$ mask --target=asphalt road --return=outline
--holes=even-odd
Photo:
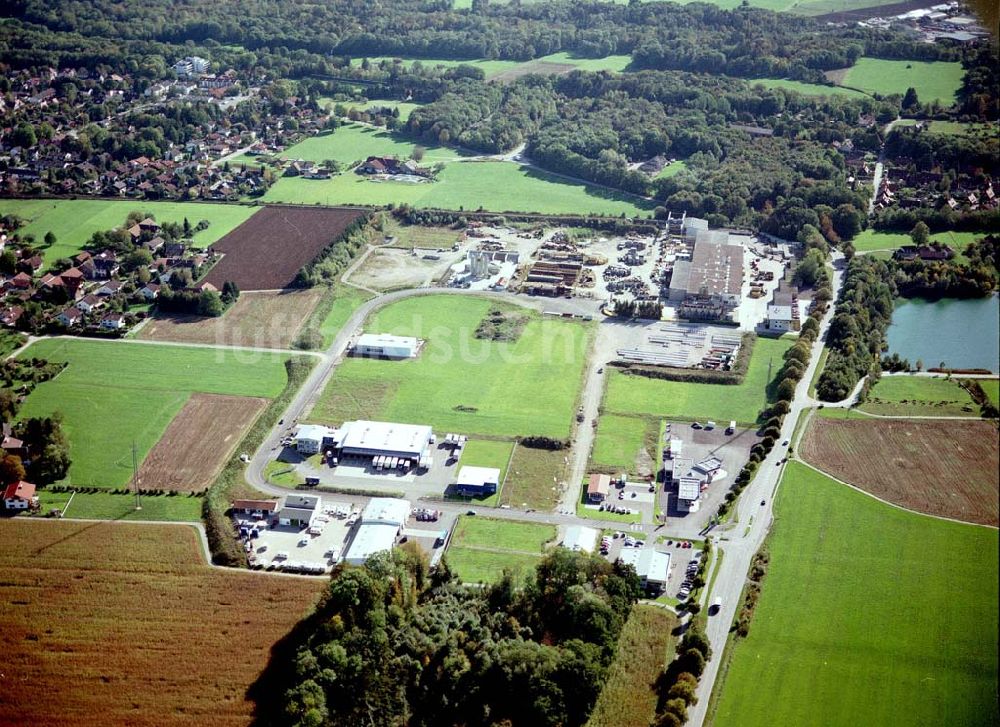
[[[778,444],[761,464],[757,475],[737,501],[735,525],[725,532],[717,534],[714,545],[725,554],[711,593],[705,595],[713,600],[721,597],[722,604],[718,614],[708,616],[707,634],[714,654],[700,680],[697,692],[698,703],[689,708],[689,724],[696,727],[704,723],[707,708],[718,673],[722,654],[738,609],[741,595],[754,554],[760,549],[773,521],[773,502],[780,479],[786,467],[782,462],[786,455],[786,448]],[[780,441],[791,440],[798,417],[813,406],[807,390],[820,360],[820,356],[833,314],[834,306],[832,305],[821,323],[820,333],[813,345],[809,366],[798,384],[790,410],[783,423]],[[844,258],[838,253],[834,253],[833,289],[839,292],[843,279]]]

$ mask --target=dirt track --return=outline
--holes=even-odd
[[[144,489],[166,489],[182,492],[200,491],[211,483],[238,443],[268,402],[262,398],[194,393],[173,420],[154,448],[150,451],[139,470],[140,487]]]
[[[906,508],[934,515],[994,526],[1000,522],[1000,499],[998,495],[998,436],[996,424],[985,421],[883,420],[845,420],[816,417],[803,438],[801,454],[806,461],[835,477],[867,491],[876,496]]]

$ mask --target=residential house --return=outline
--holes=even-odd
[[[611,479],[609,475],[603,474],[591,474],[589,478],[587,493],[588,501],[595,504],[603,502],[609,496]]]
[[[149,283],[138,292],[147,300],[151,301],[157,298],[160,291],[160,284]]]
[[[23,290],[31,289],[33,282],[32,276],[24,272],[19,272],[9,281],[11,287]]]
[[[24,310],[22,306],[14,305],[0,310],[0,325],[11,327],[15,327],[17,323],[23,314]]]
[[[25,510],[38,506],[38,499],[35,493],[36,489],[35,485],[24,481],[20,481],[9,484],[5,489],[4,494],[4,505],[6,510]]]
[[[275,512],[278,506],[278,502],[269,500],[255,500],[239,499],[232,502],[231,506],[233,513],[253,517],[265,517]]]
[[[67,327],[71,327],[81,320],[83,313],[77,307],[69,307],[56,316],[56,320],[63,325]]]
[[[103,317],[100,324],[101,328],[107,330],[120,330],[125,327],[125,316],[121,313],[112,313]]]
[[[84,313],[90,313],[105,304],[105,301],[93,294],[88,294],[76,303],[76,307]]]
[[[123,287],[123,283],[117,280],[110,280],[102,285],[95,293],[99,296],[111,296],[115,295],[121,291]]]

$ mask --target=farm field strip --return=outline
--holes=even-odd
[[[844,75],[840,85],[884,95],[898,94],[903,95],[909,87],[914,87],[920,101],[924,103],[939,101],[945,108],[955,103],[956,94],[961,86],[964,70],[960,62],[932,61],[890,60],[862,57]]]
[[[303,326],[322,296],[322,291],[317,289],[270,292],[247,291],[242,293],[236,303],[219,318],[210,318],[192,315],[170,314],[153,316],[140,330],[137,338],[144,340],[255,348],[289,349],[296,340]]]
[[[200,522],[202,518],[202,497],[188,495],[142,495],[139,499],[142,509],[136,509],[136,498],[134,494],[119,494],[108,492],[69,492],[44,489],[38,491],[40,502],[40,510],[43,515],[53,509],[61,510],[65,519],[89,519],[106,520]]]
[[[234,230],[214,246],[216,250],[225,253],[223,259],[210,271],[205,280],[221,290],[226,281],[235,281],[241,290],[275,290],[290,287],[299,270],[314,259],[328,245],[338,238],[363,213],[350,209],[316,209],[276,206],[268,206],[258,215]]]
[[[799,452],[805,460],[830,475],[907,509],[948,518],[994,526],[1000,524],[1000,500],[997,477],[1000,470],[1000,451],[994,422],[962,421],[851,419],[816,417],[803,437]]]
[[[271,646],[307,614],[325,585],[321,579],[276,578],[232,570],[212,570],[205,564],[196,531],[189,527],[147,525],[79,523],[68,521],[24,522],[17,519],[0,523],[0,565],[5,575],[0,591],[0,650],[4,655],[4,672],[16,674],[33,688],[8,690],[0,703],[0,723],[93,725],[98,714],[102,723],[139,725],[184,724],[245,725],[251,721],[254,706],[245,693],[266,665]]]
[[[871,252],[879,250],[894,250],[913,243],[908,233],[891,233],[879,232],[869,229],[863,231],[851,241],[857,252]],[[961,251],[970,243],[982,237],[984,233],[968,232],[937,232],[930,235],[931,242],[936,241],[950,245],[954,249]]]
[[[66,361],[69,365],[54,379],[39,385],[26,399],[20,411],[20,417],[48,416],[61,411],[73,461],[65,485],[115,488],[125,485],[132,476],[132,447],[133,441],[141,463],[194,392],[232,396],[272,398],[280,393],[286,380],[284,362],[290,355],[217,348],[129,344],[65,338],[48,338],[36,342],[21,354],[21,358],[37,357],[55,361]],[[238,424],[226,421],[224,429]]]
[[[770,563],[748,637],[736,642],[726,680],[716,686],[721,692],[713,722],[717,727],[815,723],[819,714],[824,725],[895,724],[903,713],[911,723],[937,724],[945,714],[950,724],[993,724],[999,719],[996,697],[997,667],[998,531],[932,519],[892,508],[835,482],[800,463],[791,462],[777,495],[774,527],[769,539]]]
[[[919,376],[891,375],[882,377],[872,389],[867,398],[858,408],[867,413],[892,416],[959,416],[978,417],[979,409],[968,392],[954,379]]]
[[[65,199],[59,200],[43,199],[16,200],[0,198],[0,215],[16,214],[29,222],[18,231],[23,235],[33,234],[40,245],[47,232],[51,231],[57,237],[55,245],[44,251],[45,270],[58,259],[74,257],[95,232],[121,227],[130,212],[136,211],[152,213],[159,223],[169,222],[182,223],[186,217],[193,227],[202,219],[210,221],[208,228],[193,234],[194,245],[206,247],[218,240],[259,211],[258,207],[237,205],[190,202],[170,202],[137,200]]]
[[[224,396],[209,394],[193,393],[144,460],[138,474],[139,487],[145,489],[164,489],[180,492],[199,492],[210,485],[237,445],[267,404],[267,399],[261,398]]]

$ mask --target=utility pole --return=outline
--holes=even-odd
[[[135,508],[137,511],[142,509],[139,488],[139,484],[137,458],[135,440],[133,440],[132,445],[133,480],[133,484],[135,492],[136,504]]]

